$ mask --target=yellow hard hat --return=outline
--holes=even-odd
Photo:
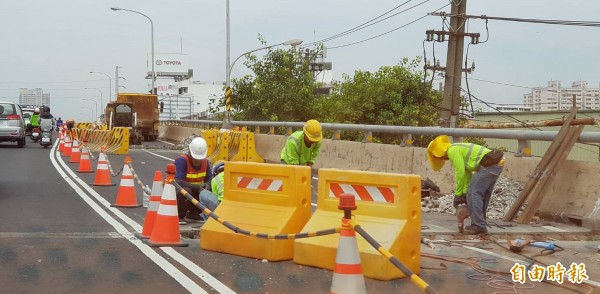
[[[439,171],[445,165],[445,160],[441,158],[447,155],[447,151],[450,145],[451,145],[450,141],[450,137],[446,135],[440,135],[430,142],[428,146],[427,153],[427,158],[431,166],[434,171]]]
[[[317,120],[311,119],[313,120],[308,120],[305,124],[303,128],[304,133],[310,141],[314,142],[318,142],[322,140],[322,128],[320,124]]]

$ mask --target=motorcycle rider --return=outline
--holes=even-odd
[[[51,134],[54,128],[55,122],[53,116],[50,112],[50,108],[47,106],[43,106],[42,109],[39,120],[40,127],[42,132],[49,132],[50,134],[50,145],[51,143]],[[43,139],[41,143],[43,144],[45,139]]]
[[[61,126],[63,125],[63,122],[60,116],[56,122],[57,131],[59,131]]]
[[[39,107],[35,107],[33,115],[30,118],[30,123],[32,128],[39,128],[40,124],[39,125],[40,109]]]

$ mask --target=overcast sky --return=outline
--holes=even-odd
[[[145,80],[146,56],[150,51],[150,22],[142,16],[124,11],[111,11],[110,7],[119,7],[138,11],[150,17],[154,23],[155,53],[188,53],[195,81],[225,81],[226,34],[225,1],[179,0],[24,0],[14,1],[2,0],[0,4],[0,100],[18,101],[18,88],[42,88],[50,94],[53,113],[60,116],[86,120],[90,111],[81,107],[95,108],[94,103],[83,99],[99,99],[99,91],[84,88],[96,88],[102,91],[104,104],[108,100],[109,88],[106,76],[89,72],[102,72],[111,76],[114,88],[115,67],[120,66],[121,83],[127,92],[145,92],[150,81]],[[450,0],[390,1],[329,0],[325,1],[254,0],[250,1],[230,0],[231,30],[231,61],[243,52],[262,47],[257,37],[260,33],[270,45],[293,39],[301,39],[307,44],[347,31],[407,2],[387,16],[418,5],[414,8],[361,30],[326,42],[329,48],[327,61],[333,62],[333,79],[340,80],[343,74],[352,75],[355,70],[376,71],[380,66],[394,65],[404,57],[412,58],[424,55],[423,44],[426,29],[442,29],[442,18],[429,16],[405,27],[399,28],[448,4]],[[522,104],[522,94],[529,92],[528,87],[543,86],[551,79],[562,80],[564,86],[580,79],[589,81],[591,87],[599,87],[599,52],[600,28],[563,26],[497,21],[489,21],[489,39],[487,43],[469,46],[468,61],[475,61],[476,68],[469,80],[470,91],[478,98],[491,103]],[[600,1],[572,0],[527,0],[477,1],[469,0],[467,6],[467,14],[526,18],[599,21]],[[430,60],[434,52],[444,66],[446,61],[446,43],[425,43],[425,53]],[[482,33],[481,41],[487,39],[484,20],[470,20],[467,31]],[[235,66],[231,77],[239,77],[249,72],[243,66],[242,59]],[[397,29],[397,30],[361,43],[344,46]],[[449,5],[441,10],[451,12]]]

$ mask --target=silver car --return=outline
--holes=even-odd
[[[0,142],[4,142],[6,141],[13,142],[17,142],[19,148],[23,148],[26,144],[25,133],[25,125],[23,115],[21,108],[17,103],[11,102],[0,102]]]

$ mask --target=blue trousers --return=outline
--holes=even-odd
[[[482,167],[473,175],[468,187],[467,200],[467,204],[470,212],[471,222],[471,226],[476,229],[485,230],[487,229],[486,213],[496,182],[504,167],[497,165],[488,167]]]

